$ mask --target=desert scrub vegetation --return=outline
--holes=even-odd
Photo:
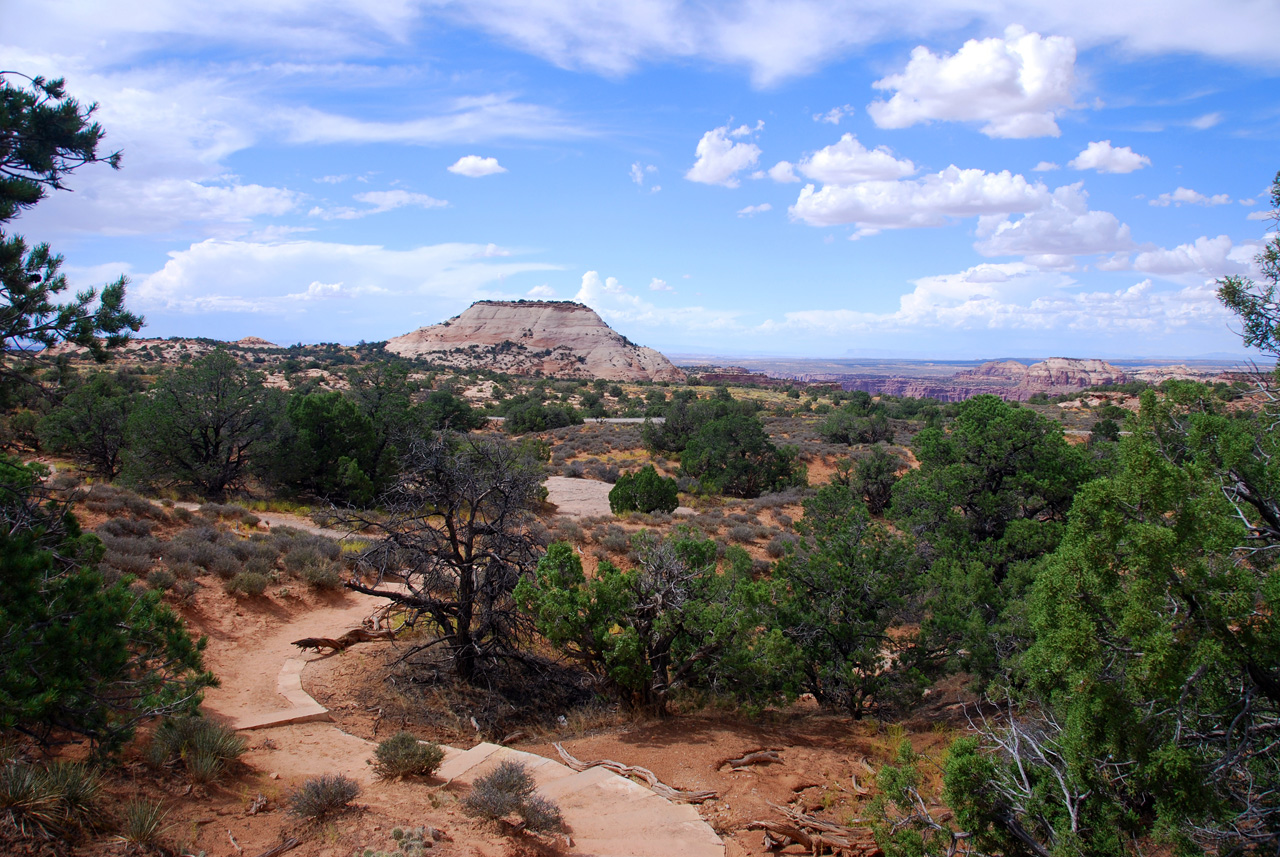
[[[254,597],[263,595],[270,583],[270,579],[267,575],[257,572],[244,571],[236,573],[223,587],[228,594]]]
[[[36,834],[48,837],[68,835],[71,831],[91,824],[101,788],[100,776],[95,770],[81,763],[60,762],[44,765],[14,760],[0,766],[0,816],[24,835]]]
[[[153,849],[159,845],[165,832],[171,826],[166,823],[169,813],[162,802],[139,798],[127,801],[120,809],[119,828],[117,839],[129,845],[144,849]]]
[[[246,742],[230,728],[202,717],[171,717],[163,720],[156,729],[147,750],[147,759],[156,765],[182,765],[191,779],[199,784],[216,781],[229,765],[246,750]]]
[[[420,776],[425,777],[433,775],[443,760],[445,751],[435,742],[421,742],[411,733],[402,731],[378,744],[375,750],[373,768],[376,775],[383,779],[394,779],[409,776]]]
[[[493,821],[515,816],[521,819],[527,829],[538,831],[556,831],[563,827],[561,812],[555,804],[537,793],[533,779],[524,765],[514,759],[501,762],[491,773],[475,779],[471,790],[461,803],[463,811],[470,816]]]
[[[328,774],[307,779],[302,786],[291,792],[288,798],[290,812],[302,818],[318,822],[324,821],[327,817],[345,810],[360,793],[359,785],[352,779],[342,774]]]

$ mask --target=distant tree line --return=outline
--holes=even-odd
[[[304,493],[342,503],[368,503],[396,477],[401,451],[411,439],[444,429],[470,431],[486,421],[461,397],[446,390],[420,391],[403,366],[371,363],[347,370],[345,391],[299,390],[289,393],[265,387],[261,374],[245,366],[225,351],[216,350],[161,375],[149,389],[141,389],[135,375],[99,373],[84,379],[69,379],[60,400],[39,423],[37,435],[49,450],[74,455],[101,476],[143,486],[183,485],[207,497],[220,499],[252,477],[277,490]]]

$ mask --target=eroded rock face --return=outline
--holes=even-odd
[[[609,327],[591,308],[572,302],[530,301],[480,301],[450,320],[388,340],[386,350],[408,357],[428,356],[432,361],[460,368],[482,367],[514,374],[533,374],[537,371],[549,376],[596,378],[624,381],[684,381],[686,375],[657,350],[635,345]]]

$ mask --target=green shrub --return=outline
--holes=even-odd
[[[361,792],[358,783],[342,774],[328,774],[309,779],[289,796],[290,812],[300,817],[322,822],[330,814],[342,811]]]
[[[559,830],[562,826],[562,816],[557,806],[537,793],[532,778],[523,764],[512,759],[501,763],[490,773],[476,779],[469,794],[462,800],[462,809],[468,815],[489,820],[496,820],[515,814],[523,819],[528,829],[539,831]]]
[[[235,574],[226,584],[225,588],[228,593],[240,595],[259,596],[263,594],[269,583],[269,578],[265,575],[248,571]]]
[[[148,759],[157,765],[181,761],[191,778],[196,782],[205,783],[215,781],[229,763],[246,750],[246,742],[229,727],[201,717],[166,718],[157,728],[147,752]]]
[[[671,513],[678,505],[678,487],[675,479],[660,476],[651,465],[647,465],[635,474],[626,474],[619,477],[609,495],[610,509],[615,514],[635,511],[646,513],[657,511]]]
[[[429,776],[434,774],[443,760],[444,753],[437,743],[422,743],[410,733],[403,731],[379,743],[375,751],[374,771],[380,778],[389,779],[411,775],[420,776]]]

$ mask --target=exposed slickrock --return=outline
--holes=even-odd
[[[408,357],[424,356],[434,361],[461,368],[481,367],[516,374],[542,373],[549,376],[597,378],[625,381],[684,381],[685,375],[657,350],[636,345],[610,328],[593,310],[579,303],[554,301],[480,301],[452,319],[389,340],[387,350]]]

